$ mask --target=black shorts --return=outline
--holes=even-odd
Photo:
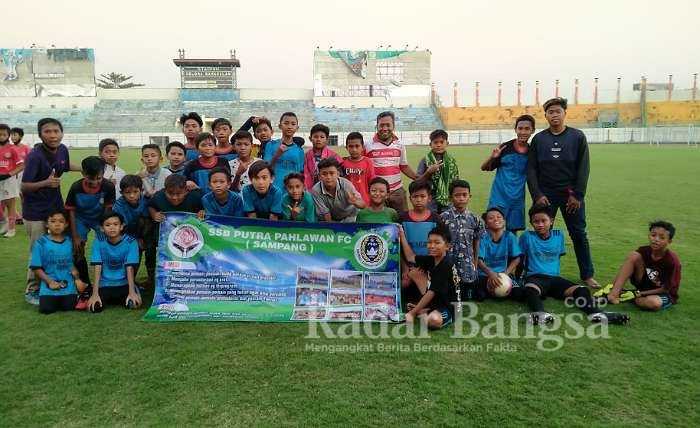
[[[420,301],[423,296],[418,288],[412,281],[411,284],[405,288],[401,288],[401,300],[402,306],[404,311],[407,311],[405,306],[409,303],[416,304]]]
[[[564,299],[566,290],[573,286],[577,286],[575,283],[559,276],[554,276],[535,274],[525,278],[524,282],[525,286],[532,284],[536,285],[540,290],[541,297],[544,298],[548,296],[551,297],[562,300]]]
[[[643,291],[659,288],[659,286],[655,283],[648,277],[645,272],[639,282],[635,279],[633,274],[630,278],[630,283],[635,286],[638,290]]]
[[[129,293],[129,286],[127,285],[120,286],[100,287],[98,291],[99,291],[99,295],[103,305],[103,307],[107,305],[119,305],[124,306]]]
[[[77,302],[77,294],[70,294],[68,295],[47,295],[39,297],[39,309],[40,313],[49,314],[58,311],[67,311],[74,310]]]

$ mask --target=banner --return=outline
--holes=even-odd
[[[279,322],[316,320],[339,321],[398,321],[400,304],[398,227],[394,224],[304,223],[211,216],[200,222],[192,213],[168,213],[161,224],[155,293],[152,305],[144,318],[149,321],[258,321]]]
[[[11,97],[54,97],[58,96],[73,97],[96,97],[95,68],[95,58],[93,49],[85,48],[65,49],[49,48],[32,48],[26,49],[0,48],[0,96]]]

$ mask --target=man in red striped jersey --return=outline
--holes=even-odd
[[[395,123],[395,114],[390,111],[380,112],[377,117],[376,126],[377,131],[372,141],[365,146],[365,155],[373,162],[376,176],[382,177],[389,183],[390,189],[387,205],[399,212],[406,211],[406,195],[401,180],[402,173],[413,180],[426,178],[439,169],[440,165],[432,165],[420,178],[408,164],[406,151],[405,147],[394,133]]]

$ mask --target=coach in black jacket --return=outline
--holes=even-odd
[[[545,117],[549,124],[549,128],[536,134],[532,141],[529,151],[527,180],[530,193],[535,204],[549,206],[551,215],[556,215],[557,209],[561,211],[574,247],[581,278],[589,286],[598,289],[599,285],[594,278],[594,270],[586,231],[585,208],[584,200],[590,168],[588,143],[584,134],[581,130],[565,126],[567,99],[557,97],[544,102]]]

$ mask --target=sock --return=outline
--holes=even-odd
[[[529,308],[531,312],[544,312],[544,307],[543,302],[537,290],[531,287],[525,287],[524,296]]]
[[[575,305],[584,312],[589,315],[600,311],[596,306],[592,297],[590,291],[587,287],[580,286],[575,289],[573,294]]]
[[[81,280],[82,281],[86,284],[90,286],[92,285],[89,275],[88,266],[87,262],[85,258],[81,259],[83,260],[79,260],[75,261],[75,266],[79,273],[79,276]]]

